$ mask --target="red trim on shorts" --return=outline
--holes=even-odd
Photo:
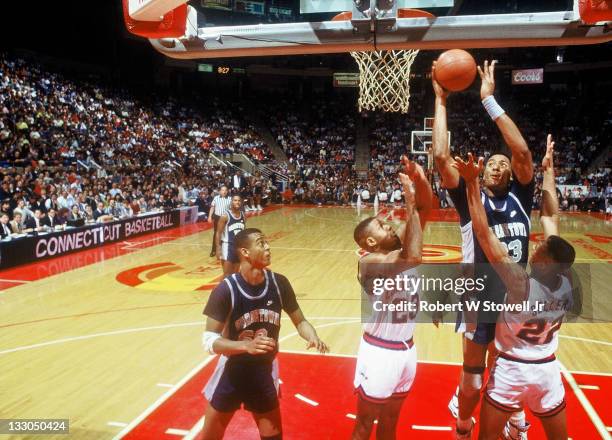
[[[359,395],[359,397],[366,401],[377,404],[383,404],[389,401],[392,397],[392,396],[385,398],[379,398],[368,396],[363,389],[361,385],[357,388],[356,388],[354,392]]]
[[[391,397],[393,399],[402,399],[407,397],[409,393],[409,391],[405,391],[407,392],[401,392],[393,393]]]
[[[533,360],[527,360],[515,357],[499,351],[498,355],[499,357],[510,361],[528,364],[539,364],[548,363],[556,360],[555,353],[545,358]]]
[[[367,333],[364,333],[363,338],[366,342],[372,345],[387,349],[394,350],[398,350],[405,351],[410,349],[414,346],[413,337],[406,341],[391,341],[376,337]]]
[[[513,413],[521,410],[522,408],[519,407],[517,408],[502,404],[494,400],[489,394],[485,392],[484,396],[488,403],[489,403],[496,408],[504,412]]]
[[[561,412],[566,407],[566,403],[564,399],[558,406],[551,410],[547,411],[543,413],[538,413],[534,411],[531,412],[539,418],[545,418],[554,416]]]

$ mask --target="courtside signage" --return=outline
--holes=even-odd
[[[187,207],[170,211],[147,214],[143,216],[130,218],[101,224],[97,224],[44,234],[35,235],[0,243],[0,268],[6,268],[39,260],[116,242],[147,233],[156,232],[197,221],[197,207]]]
[[[544,68],[534,69],[512,70],[512,85],[537,84],[542,84],[544,81]]]

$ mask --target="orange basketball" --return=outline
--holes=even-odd
[[[441,86],[450,91],[461,91],[467,89],[474,81],[477,71],[476,63],[473,57],[466,51],[459,49],[453,49],[444,52],[440,55],[437,61],[435,71],[436,79]]]

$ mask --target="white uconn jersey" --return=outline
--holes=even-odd
[[[562,323],[564,315],[573,307],[572,286],[567,276],[561,274],[559,286],[553,291],[533,278],[529,277],[529,293],[528,298],[529,310],[516,313],[505,311],[500,313],[496,328],[495,341],[496,347],[499,351],[519,359],[528,360],[537,360],[546,358],[554,354],[558,346],[558,331]]]
[[[371,315],[368,317],[364,315],[364,331],[372,336],[389,341],[406,341],[412,338],[414,332],[415,324],[419,302],[419,291],[413,293],[410,289],[406,291],[385,290],[380,296],[371,294],[366,295],[370,301],[369,308]],[[416,267],[406,270],[398,275],[404,280],[404,277],[418,279],[419,276]],[[377,310],[382,308],[382,306],[391,304],[404,306],[404,310],[399,311]]]

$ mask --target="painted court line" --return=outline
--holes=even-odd
[[[319,404],[319,403],[302,395],[303,394],[296,393],[294,396],[298,399],[313,406],[318,406]]]
[[[166,435],[167,434],[179,436],[183,437],[189,434],[189,431],[180,429],[170,428],[165,431]]]
[[[22,280],[8,279],[0,279],[0,282],[16,283],[23,284],[27,283],[31,283],[31,281]]]
[[[574,377],[561,362],[557,360],[563,375],[573,391],[576,397],[589,417],[595,428],[604,439],[609,437],[606,431],[606,428],[599,415],[578,385]]]
[[[197,326],[203,326],[202,322],[196,322],[194,323],[171,324],[138,328],[125,329],[100,333],[66,338],[30,345],[17,347],[10,349],[0,351],[0,355],[42,347],[55,345],[63,343],[84,340],[106,336],[133,333],[154,330],[178,327]]]
[[[194,426],[184,438],[183,440],[194,440],[202,430],[204,425],[205,417],[202,417]]]
[[[583,371],[573,370],[575,371],[570,371],[571,374],[576,375],[574,374],[585,375],[599,376],[606,377],[612,377],[612,373],[601,372],[597,372]]]
[[[598,340],[586,338],[577,337],[565,335],[559,335],[559,337],[566,339],[576,340],[579,341],[592,343],[604,345],[608,346],[612,346],[612,342],[610,342]]]
[[[578,385],[580,389],[595,390],[600,390],[600,388],[599,386],[591,385]]]
[[[120,432],[111,440],[119,440],[132,430],[154,411],[164,402],[181,388],[186,383],[211,361],[217,357],[216,355],[211,355],[195,367],[185,376],[171,389],[170,389],[148,407],[137,417],[133,420]],[[348,322],[354,322],[354,317],[352,321],[341,321],[323,324],[313,327],[318,328],[330,327],[344,324]],[[300,334],[296,331],[284,336],[279,339],[279,344],[296,335]],[[195,438],[199,433],[203,427],[203,422],[201,427],[197,430],[198,425],[194,426],[191,431],[195,431],[192,438]]]
[[[137,328],[125,329],[107,332],[65,338],[29,345],[16,347],[0,351],[0,355],[49,346],[70,342],[90,339],[99,337],[133,333],[155,330],[173,328],[197,326],[202,326],[203,322],[197,321],[195,322],[179,323],[155,326]],[[312,317],[311,320],[347,320],[341,322],[341,324],[358,322],[360,318],[348,317]],[[284,337],[296,336],[296,332]],[[323,324],[321,327],[329,326],[329,324]],[[286,320],[291,318],[285,317],[281,319]],[[333,323],[330,325],[338,325],[338,323]]]
[[[173,388],[174,386],[173,384],[161,383],[157,383],[156,385],[160,387],[167,388]]]
[[[128,433],[141,422],[165,401],[177,391],[202,369],[216,357],[216,355],[211,355],[198,364],[183,377],[176,385],[161,396],[152,404],[148,407],[137,417],[133,420],[117,434],[114,436],[112,440],[118,440]]]
[[[416,430],[420,430],[441,431],[451,431],[452,429],[451,427],[445,426],[437,426],[417,425],[412,425],[412,429]]]

